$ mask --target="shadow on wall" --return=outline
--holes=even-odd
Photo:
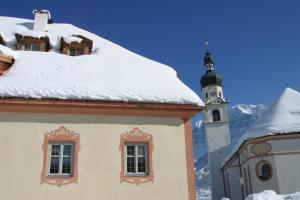
[[[177,118],[149,117],[122,116],[90,115],[81,115],[59,114],[50,114],[28,113],[8,113],[2,112],[4,113],[0,113],[0,122],[15,122],[32,123],[65,124],[71,123],[74,124],[116,124],[139,125],[160,125],[173,126],[178,127],[184,123],[181,119]]]

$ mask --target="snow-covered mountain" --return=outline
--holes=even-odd
[[[210,184],[209,171],[207,161],[206,141],[203,120],[195,122],[193,129],[193,146],[194,144],[195,170],[196,177],[197,195],[199,200],[206,200],[210,199]],[[229,108],[228,111],[229,122],[229,126],[231,137],[231,145],[233,145],[237,142],[240,137],[257,119],[266,108],[266,106],[262,105],[245,105],[241,104]]]

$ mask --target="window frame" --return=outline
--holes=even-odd
[[[60,186],[72,183],[78,183],[78,154],[80,147],[79,142],[80,144],[80,135],[71,131],[67,129],[63,126],[62,126],[58,128],[59,129],[44,134],[44,140],[42,148],[43,152],[43,161],[41,177],[41,184],[46,183],[52,185]],[[73,166],[71,170],[72,174],[73,175],[55,175],[49,174],[50,170],[50,165],[49,154],[51,153],[49,145],[57,143],[61,144],[64,143],[69,143],[67,144],[73,143]]]
[[[124,160],[125,172],[126,176],[147,176],[149,171],[148,166],[149,161],[148,160],[148,145],[149,144],[140,142],[135,143],[129,142],[128,144],[127,141],[124,145],[124,155],[125,153]],[[133,157],[135,162],[135,172],[128,172],[127,163],[127,156],[128,158],[127,151],[127,147],[130,146],[134,146],[134,155],[129,157]],[[141,158],[139,157],[145,158],[145,172],[139,172],[138,167],[138,158]],[[144,156],[140,156],[138,153],[138,148],[139,146],[143,146],[145,150],[145,154]]]
[[[211,113],[212,115],[212,121],[215,122],[221,122],[221,113],[219,109],[214,109],[214,111],[213,109]],[[215,115],[217,118],[217,120],[215,120]]]
[[[70,47],[69,50],[69,55],[71,56],[78,56],[85,55],[84,50],[84,48],[82,47]],[[77,52],[73,55],[72,55],[72,51]],[[79,52],[82,54],[77,53]]]
[[[47,172],[48,177],[54,177],[61,178],[68,177],[72,177],[74,172],[73,173],[74,167],[74,143],[72,142],[49,142],[48,147],[48,160],[47,164],[48,164]],[[51,158],[53,157],[58,157],[59,159],[59,173],[52,173],[50,172],[51,166]],[[63,168],[63,158],[65,158],[67,157],[71,158],[71,164],[70,173],[64,173],[62,172]],[[52,151],[52,146],[54,145],[59,145],[60,147],[60,155],[56,156],[51,155]],[[71,150],[71,154],[72,155],[68,156],[63,155],[63,150],[65,145],[71,145],[72,149]]]
[[[40,44],[26,43],[28,44],[24,44],[24,50],[27,51],[41,51],[40,48],[41,50],[41,45]],[[33,48],[34,46],[38,48],[35,49]],[[25,48],[29,46],[30,46],[30,48]]]
[[[120,135],[120,143],[119,148],[121,155],[121,165],[120,178],[120,182],[127,182],[129,183],[138,185],[142,183],[151,182],[149,181],[154,182],[154,177],[152,161],[152,153],[154,148],[152,135],[142,131],[138,128],[137,127],[129,131],[124,133]],[[145,152],[146,158],[146,173],[127,173],[127,156],[126,158],[127,150],[125,146],[129,144],[143,144],[148,145],[145,147],[147,147]]]
[[[268,181],[272,178],[273,174],[273,168],[271,164],[271,163],[266,160],[260,160],[256,165],[256,175],[258,178],[260,180],[266,182],[264,181]],[[268,165],[270,168],[270,173],[269,177],[264,177],[262,176],[263,174],[262,170],[265,165]]]

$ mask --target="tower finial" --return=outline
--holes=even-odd
[[[205,43],[204,41],[206,53],[208,52],[208,35],[205,35]]]

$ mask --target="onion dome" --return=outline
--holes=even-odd
[[[201,86],[202,88],[207,86],[210,85],[215,85],[222,86],[222,77],[219,75],[213,70],[209,70],[205,72],[207,73],[201,77]]]
[[[202,88],[207,86],[210,85],[215,85],[222,86],[222,77],[215,72],[214,67],[214,62],[211,53],[210,53],[207,51],[206,51],[204,59],[204,65],[206,69],[206,73],[201,78],[201,84]]]

